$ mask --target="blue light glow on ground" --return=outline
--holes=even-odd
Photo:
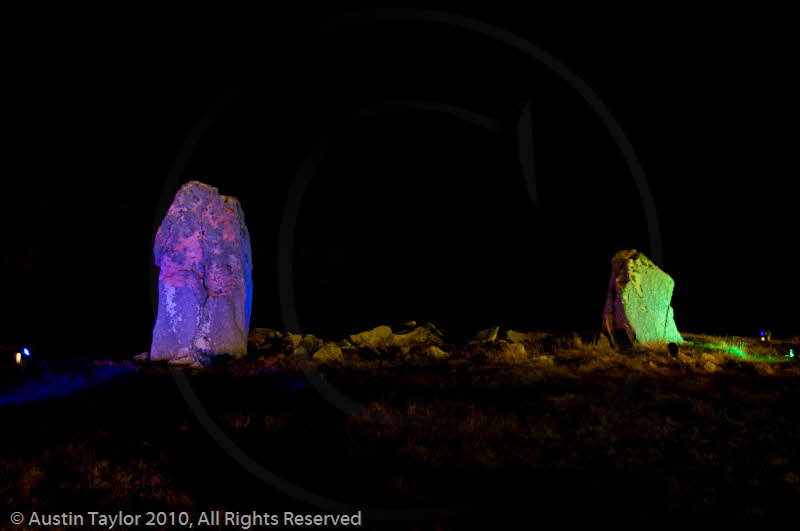
[[[112,378],[134,371],[132,367],[121,365],[92,365],[72,366],[65,369],[57,366],[52,368],[45,363],[41,365],[41,370],[33,370],[18,374],[10,375],[0,383],[0,407],[13,404],[19,404],[47,399],[62,398],[74,392],[86,391],[105,383]]]

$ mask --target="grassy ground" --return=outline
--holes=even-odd
[[[584,519],[620,525],[640,521],[659,524],[669,519],[763,519],[791,516],[800,502],[800,389],[800,363],[784,355],[797,344],[687,334],[676,358],[662,344],[621,353],[586,336],[516,335],[501,332],[494,342],[439,346],[450,358],[428,356],[429,343],[372,349],[343,346],[342,360],[323,363],[311,359],[300,338],[260,338],[247,358],[205,370],[179,369],[221,432],[262,467],[306,490],[362,509],[461,506],[465,512],[418,522],[388,523],[365,517],[365,528],[428,529],[496,528],[504,520],[538,525],[554,517],[564,524]],[[188,406],[169,367],[144,363],[131,375],[68,398],[14,405],[0,409],[3,437],[0,459],[0,499],[10,511],[75,512],[110,507],[131,511],[212,511],[325,513],[265,484],[224,451]],[[306,379],[303,369],[319,371],[322,379],[362,406],[347,414],[328,403]]]

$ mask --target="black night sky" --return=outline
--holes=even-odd
[[[639,189],[615,139],[582,95],[555,71],[505,42],[439,19],[359,19],[340,26],[327,21],[352,9],[328,13],[276,14],[261,24],[167,28],[164,32],[33,28],[10,47],[5,73],[4,125],[7,129],[2,186],[0,344],[26,344],[48,353],[126,357],[148,350],[154,318],[151,295],[153,225],[181,183],[198,179],[242,200],[254,253],[254,302],[251,326],[283,329],[278,283],[279,233],[292,182],[305,166],[308,180],[297,217],[292,256],[297,312],[303,331],[333,338],[381,324],[429,320],[454,337],[488,327],[558,330],[598,330],[613,253],[633,247],[656,259]],[[797,202],[795,45],[786,16],[746,13],[573,13],[563,16],[473,9],[454,12],[540,47],[585,82],[607,107],[635,150],[654,201],[663,253],[657,263],[676,280],[673,305],[679,331],[755,336],[765,326],[781,337],[800,333],[800,281],[797,274]],[[520,161],[518,125],[529,104],[532,156],[539,205],[532,203]]]

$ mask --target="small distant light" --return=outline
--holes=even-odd
[[[29,356],[30,356],[30,350],[29,352],[28,348],[23,348],[23,352],[26,357]]]
[[[789,352],[788,357],[793,358],[794,356],[793,349],[790,349]]]
[[[18,352],[17,352],[15,356],[16,362],[17,364],[21,364],[22,354]]]

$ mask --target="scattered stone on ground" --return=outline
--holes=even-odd
[[[303,335],[288,333],[285,339],[287,345],[291,351],[293,356],[300,358],[308,358],[322,347],[325,342],[312,334]]]
[[[343,352],[339,346],[332,342],[326,342],[316,351],[312,357],[313,360],[323,363],[326,363],[334,361],[343,361]]]
[[[499,327],[495,326],[495,327],[490,328],[479,331],[476,335],[474,340],[475,342],[484,343],[494,342],[497,338]]]
[[[547,333],[537,332],[521,332],[513,330],[505,330],[505,336],[508,341],[517,343],[530,342],[537,342],[541,340],[548,335]]]
[[[302,344],[306,347],[309,351],[314,352],[321,348],[325,342],[321,339],[311,334],[306,334],[303,338]]]
[[[356,346],[355,348],[350,341],[346,339],[343,339],[336,343],[341,349],[346,350],[355,350]]]
[[[394,334],[389,326],[382,325],[370,330],[355,334],[349,336],[349,343],[356,347],[374,350],[380,350],[395,347],[407,352],[412,347],[416,345],[423,345],[433,343],[438,344],[442,344],[441,334],[436,327],[427,322],[426,325],[420,326],[404,333]]]
[[[255,328],[250,334],[247,340],[259,350],[266,350],[275,346],[284,336],[280,331],[267,328]]]
[[[352,344],[357,347],[369,348],[375,350],[386,347],[390,337],[392,336],[392,331],[390,327],[385,325],[381,325],[373,329],[356,334],[350,335],[349,339]]]
[[[446,359],[450,357],[449,353],[444,351],[435,345],[430,345],[425,351],[426,355],[431,358],[436,359]]]
[[[299,347],[302,342],[303,338],[302,334],[287,333],[285,337],[285,342],[293,349]]]
[[[413,345],[432,343],[441,344],[442,340],[438,335],[434,333],[432,329],[424,326],[420,326],[404,334],[394,334],[389,338],[388,342],[391,346],[402,347],[409,347]]]
[[[427,328],[433,333],[443,339],[444,335],[436,326],[429,322],[427,322],[423,325]]]

